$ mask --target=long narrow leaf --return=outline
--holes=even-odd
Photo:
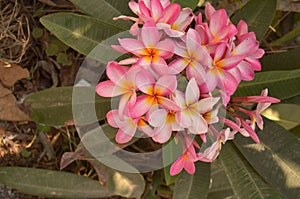
[[[114,24],[108,23],[92,17],[70,13],[56,13],[45,16],[40,19],[41,23],[60,40],[77,51],[85,55],[89,55],[94,48],[98,46],[101,41],[106,39],[122,31],[126,31],[127,29],[118,26]]]
[[[286,43],[299,36],[300,32],[300,25],[285,35],[271,43],[270,45],[273,46],[279,46]]]
[[[77,118],[81,124],[85,123],[89,123],[96,122],[91,114],[87,108],[91,106],[96,110],[97,119],[101,120],[105,118],[106,113],[111,109],[111,98],[101,98],[97,94],[94,101],[77,101],[77,104],[72,104],[73,91],[74,87],[59,87],[57,88],[53,88],[38,92],[29,96],[25,99],[25,103],[29,106],[30,112],[30,118],[35,122],[51,126],[61,126],[65,124],[69,120],[73,119],[73,115],[72,106],[76,106],[79,113],[80,110],[80,118]],[[95,93],[94,87],[78,87],[75,92],[82,93],[91,92]]]
[[[114,3],[113,1],[97,0],[88,0],[90,1],[82,0],[70,0],[72,3],[85,12],[85,14],[92,16],[108,23],[121,27],[125,29],[129,29],[131,24],[129,21],[119,20],[115,21],[114,22],[113,17],[117,17],[121,15],[122,14],[118,9],[113,6],[117,6],[116,5],[112,5],[109,3]],[[123,0],[122,1],[118,1],[121,6],[129,8],[128,7],[127,2]]]
[[[261,40],[268,29],[269,25],[271,24],[275,14],[277,4],[277,0],[251,0],[246,4],[238,11],[235,14],[231,19],[236,25],[240,21],[238,20],[242,20],[246,21],[249,27],[249,31],[254,31],[256,34],[258,40]]]
[[[242,82],[239,86],[234,96],[242,96],[259,95],[262,89],[268,88],[270,96],[276,97],[282,100],[294,97],[300,94],[300,69],[295,70],[285,71],[273,71],[263,72],[256,74],[253,81],[246,82]]]
[[[253,167],[263,178],[267,182],[271,185],[286,198],[296,198],[300,196],[300,143],[298,139],[287,131],[274,122],[265,119],[265,125],[263,131],[258,132],[258,135],[261,141],[261,144],[255,144],[249,139],[238,136],[234,141],[235,144]]]
[[[229,142],[223,146],[222,151],[220,155],[220,161],[224,168],[227,176],[230,183],[235,196],[242,199],[245,198],[252,199],[250,198],[257,199],[263,199],[268,198],[273,199],[278,198],[282,198],[278,193],[259,176],[244,158],[240,157],[242,156],[236,152],[234,148],[233,143]]]
[[[210,163],[197,162],[196,164],[195,162],[196,170],[195,174],[191,175],[186,172],[183,172],[177,180],[175,184],[174,190],[173,199],[195,199],[193,198],[201,199],[205,199],[207,198],[210,182],[211,167]]]
[[[212,182],[209,191],[208,195],[208,199],[213,199],[224,198],[229,197],[234,198],[234,194],[230,183],[227,176],[224,168],[220,160],[220,158],[218,158],[218,159],[211,163],[211,180]]]
[[[0,167],[0,183],[4,184],[19,190],[24,193],[34,195],[52,198],[70,198],[75,199],[90,198],[109,197],[115,194],[109,191],[107,187],[101,186],[98,182],[87,177],[79,176],[75,174],[64,172],[55,171],[40,169],[32,168],[10,167]]]
[[[172,0],[172,2],[180,4],[182,8],[188,7],[192,9],[193,11],[197,6],[197,5],[199,2],[199,0],[187,0],[189,1],[185,0]]]
[[[300,52],[300,48],[295,48],[297,49],[290,50],[283,52],[270,54],[266,55],[261,59],[262,69],[263,71],[278,70],[285,70],[300,69],[300,55],[299,57]]]

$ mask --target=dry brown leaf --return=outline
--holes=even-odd
[[[29,117],[22,111],[19,108],[16,104],[16,98],[8,88],[12,87],[18,80],[29,77],[29,73],[27,69],[23,69],[23,68],[16,64],[9,63],[3,62],[0,61],[0,81],[3,83],[0,83],[0,120],[13,121],[28,121]]]
[[[7,95],[11,94],[12,92],[8,89],[3,87],[1,83],[0,84],[0,98],[5,97]]]
[[[13,86],[18,80],[29,77],[29,72],[27,69],[23,69],[23,68],[16,64],[10,63],[0,62],[0,80],[5,87],[9,88]]]
[[[23,112],[22,112],[16,104],[16,100],[13,94],[10,93],[10,94],[3,96],[5,97],[0,97],[0,120],[13,121],[28,121],[29,119],[29,117]]]

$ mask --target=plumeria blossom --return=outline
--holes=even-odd
[[[160,34],[157,28],[150,23],[146,23],[141,30],[141,33],[139,39],[129,39],[131,38],[120,39],[119,42],[122,48],[136,56],[138,58],[136,63],[142,66],[148,70],[152,70],[159,75],[163,75],[168,74],[169,69],[166,60],[173,56],[174,48],[173,41],[169,39],[165,39],[161,41]]]
[[[120,143],[121,144],[129,142],[133,137],[137,130],[138,129],[146,134],[150,136],[153,134],[153,130],[146,122],[145,118],[143,117],[133,118],[126,115],[123,116],[123,118],[120,118],[117,110],[112,110],[108,112],[106,117],[107,117],[108,122],[111,126],[119,129],[116,136],[116,142]]]
[[[192,29],[189,29],[186,36],[186,47],[183,48],[182,46],[178,45],[176,45],[175,50],[175,54],[179,55],[180,57],[170,63],[170,68],[180,72],[186,68],[186,71],[188,79],[190,79],[193,77],[196,79],[199,85],[203,83],[205,80],[205,68],[202,66],[207,64],[204,62],[208,59],[205,57],[210,56],[205,47],[201,46],[201,41],[200,37],[196,31]]]
[[[154,78],[151,73],[146,70],[142,70],[137,73],[136,79],[136,83],[139,90],[144,93],[137,97],[136,103],[132,107],[130,114],[134,117],[138,117],[143,115],[150,110],[150,109],[159,105],[167,110],[178,111],[180,110],[180,107],[174,102],[170,99],[167,98],[167,96],[171,95],[175,90],[177,86],[177,81],[175,76],[168,75],[160,77],[157,81]]]
[[[194,15],[189,7],[181,9],[180,4],[172,3],[168,0],[130,0],[129,7],[137,17],[121,16],[114,18],[135,21],[129,32],[135,37],[119,39],[119,44],[111,47],[127,55],[128,58],[123,59],[118,62],[112,61],[107,64],[106,73],[108,80],[99,83],[96,88],[97,94],[103,97],[120,97],[118,108],[108,112],[106,116],[108,124],[117,129],[116,142],[123,144],[129,142],[135,135],[138,130],[151,138],[155,142],[163,144],[174,138],[176,143],[182,145],[182,154],[171,164],[170,175],[178,175],[183,169],[192,175],[195,171],[195,165],[196,161],[213,162],[219,155],[223,145],[229,140],[234,139],[236,133],[252,138],[257,144],[261,143],[255,129],[263,129],[263,120],[260,113],[273,103],[279,103],[278,99],[268,96],[268,89],[264,89],[259,96],[232,97],[241,81],[250,81],[254,78],[255,72],[261,70],[260,58],[264,55],[264,50],[260,48],[254,32],[249,32],[247,23],[241,20],[236,26],[229,19],[224,9],[216,10],[211,4],[207,3],[205,9],[205,14]],[[223,107],[228,117],[222,114],[221,107]]]
[[[133,67],[129,68],[129,67],[122,66],[115,62],[109,62],[107,66],[106,73],[110,80],[105,81],[98,84],[96,88],[96,92],[101,96],[106,97],[113,97],[121,95],[121,96],[119,104],[119,116],[122,117],[124,110],[125,109],[127,105],[131,105],[135,104],[136,98],[136,92],[137,88],[135,84],[135,77],[137,73],[140,69],[137,67]]]
[[[181,107],[181,111],[176,113],[176,119],[181,126],[188,129],[190,133],[197,134],[203,134],[207,132],[208,128],[208,123],[205,119],[202,114],[206,114],[208,110],[212,110],[213,106],[218,102],[219,98],[205,98],[200,100],[200,92],[195,78],[192,78],[189,82],[187,86],[185,94],[180,91],[176,91],[174,97],[174,101]]]
[[[196,21],[196,29],[202,37],[203,39],[203,44],[207,45],[211,45],[222,42],[227,42],[227,40],[232,38],[237,32],[237,28],[232,24],[230,22],[225,10],[224,9],[216,10],[210,5],[212,4],[207,3],[206,5],[205,12],[206,18],[210,21],[209,26],[207,23],[203,23],[202,16],[203,15],[199,14]]]
[[[180,126],[177,122],[175,117],[176,113],[175,111],[163,109],[158,109],[156,110],[151,112],[149,118],[149,123],[154,127],[153,136],[152,135],[153,140],[160,143],[164,143],[168,141],[169,140],[171,136],[173,131],[180,131],[184,130],[184,128]]]
[[[197,160],[198,162],[198,156],[196,153],[193,143],[190,142],[186,143],[184,141],[182,142],[183,148],[183,152],[181,156],[171,165],[170,172],[171,175],[176,175],[182,171],[184,168],[189,174],[193,174],[195,171],[195,166],[194,164]],[[186,141],[189,141],[188,137],[187,139],[186,137]]]
[[[164,30],[169,36],[174,37],[179,37],[184,35],[184,32],[188,25],[192,22],[193,18],[192,10],[189,8],[185,8],[181,11],[180,5],[176,3],[172,3],[168,0],[140,0],[136,2],[132,0],[128,3],[130,8],[139,18],[128,16],[123,16],[115,17],[114,20],[121,19],[126,20],[130,20],[135,22],[131,27],[130,31],[133,35],[137,35],[139,32],[138,24],[144,24],[150,22],[156,25],[158,29]]]

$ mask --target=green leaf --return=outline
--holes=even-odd
[[[131,0],[121,0],[123,1],[117,0],[104,0],[116,9],[123,15],[131,16],[135,16],[135,14],[130,10],[129,5],[128,5]]]
[[[285,35],[276,40],[269,44],[269,45],[274,46],[279,46],[288,42],[292,40],[300,35],[300,25],[298,26],[294,29]]]
[[[241,20],[243,20],[248,23],[249,31],[254,31],[256,34],[257,38],[259,41],[263,39],[263,37],[267,31],[270,24],[271,24],[274,17],[276,11],[277,1],[278,0],[263,0],[265,1],[257,0],[249,0],[241,9],[237,11],[233,17],[230,19],[236,24]]]
[[[56,13],[45,16],[40,19],[41,23],[60,40],[80,53],[87,55],[92,52],[93,49],[99,45],[101,41],[106,39],[122,31],[126,31],[127,29],[123,27],[120,27],[114,24],[108,23],[105,21],[88,16],[81,15],[70,13]],[[103,45],[104,51],[110,48],[111,42],[108,46]],[[95,55],[95,56],[97,60],[97,55]]]
[[[186,172],[182,172],[180,176],[177,180],[175,184],[174,190],[173,199],[195,199],[193,198],[201,199],[205,199],[207,198],[210,182],[210,176],[211,172],[210,171],[211,167],[210,163],[205,163],[199,161],[195,163],[196,170],[195,172],[192,176]]]
[[[102,186],[96,181],[89,178],[70,173],[59,171],[55,171],[40,169],[32,168],[10,167],[0,167],[0,183],[7,185],[27,194],[35,195],[52,198],[70,198],[75,199],[90,198],[109,197],[113,195],[113,193],[109,191],[107,187]]]
[[[54,43],[50,43],[46,48],[45,51],[47,55],[48,56],[52,56],[56,55],[59,51],[59,47],[55,44]]]
[[[57,59],[57,62],[63,65],[69,66],[72,65],[72,61],[70,61],[66,53],[59,53],[57,56],[56,61]]]
[[[181,144],[177,141],[176,142],[176,137],[165,144],[164,145],[162,148],[163,160],[164,166],[165,164],[164,171],[166,183],[168,185],[172,184],[176,181],[180,174],[173,176],[170,175],[170,169],[171,165],[177,158],[181,156],[182,152],[182,148]]]
[[[236,136],[234,142],[235,144],[249,162],[262,177],[265,181],[275,188],[284,198],[295,198],[299,197],[300,193],[300,143],[298,139],[290,133],[274,122],[264,118],[265,125],[264,130],[258,132],[258,136],[261,140],[261,144],[255,144],[251,139],[240,136]]]
[[[234,196],[232,188],[227,176],[224,168],[220,160],[220,158],[217,159],[211,163],[211,184],[208,195],[207,199],[231,198],[230,197],[235,198],[232,196]]]
[[[236,198],[256,198],[254,199],[262,198],[260,199],[268,198],[273,199],[278,198],[282,198],[276,191],[261,178],[249,164],[235,149],[233,143],[228,142],[222,147],[222,151],[219,157],[219,160],[223,166],[226,174],[229,181],[234,194]]]
[[[32,32],[32,34],[33,38],[38,39],[42,37],[44,33],[44,30],[40,28],[34,28]]]
[[[95,93],[95,87],[59,87],[45,90],[35,93],[29,96],[25,99],[25,103],[28,104],[30,111],[30,117],[33,121],[50,126],[59,126],[64,125],[64,123],[72,119],[73,119],[73,115],[72,106],[77,108],[78,112],[79,110],[81,115],[76,118],[80,124],[87,124],[92,122],[96,122],[93,116],[86,107],[92,106],[95,107],[97,118],[100,120],[105,118],[106,114],[111,108],[111,98],[103,98],[95,94],[95,101],[76,100],[78,102],[72,104],[72,98],[73,92],[80,93]]]
[[[120,20],[113,20],[113,18],[122,15],[122,13],[116,8],[114,7],[117,5],[122,7],[127,7],[128,10],[128,1],[118,1],[120,5],[118,5],[116,1],[95,0],[88,0],[90,1],[82,0],[69,0],[84,12],[85,14],[89,15],[106,22],[107,23],[116,25],[125,29],[129,29],[131,24],[133,24],[128,21]]]
[[[274,53],[266,55],[260,60],[262,65],[262,69],[263,71],[278,70],[286,70],[299,69],[300,67],[300,55],[299,57],[300,52],[300,48],[295,48],[297,49],[290,50],[283,52],[278,53]]]
[[[270,107],[263,112],[262,111],[262,115],[271,120],[276,121],[276,123],[280,125],[286,129],[287,130],[293,129],[294,128],[299,125],[300,125],[300,105],[290,104],[283,104],[279,103],[281,104],[275,104]]]
[[[193,10],[196,8],[199,2],[199,0],[187,0],[189,1],[185,0],[172,0],[173,3],[177,3],[181,5],[182,8],[188,7],[192,9]]]
[[[278,98],[282,100],[290,98],[296,96],[300,94],[300,83],[299,85],[300,77],[300,69],[296,70],[284,71],[275,71],[261,72],[256,74],[254,80],[247,82],[242,82],[239,86],[234,96],[243,96],[260,95],[261,90],[268,88],[270,93],[267,95]]]

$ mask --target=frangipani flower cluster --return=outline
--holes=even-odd
[[[163,144],[170,140],[173,135],[182,145],[182,155],[171,165],[170,175],[176,175],[184,169],[192,175],[195,171],[194,162],[198,161],[211,162],[217,158],[223,144],[228,140],[233,139],[236,132],[251,138],[259,144],[259,139],[255,132],[256,124],[261,130],[263,126],[263,121],[260,113],[272,103],[279,103],[278,99],[267,96],[268,89],[263,90],[260,96],[254,96],[231,98],[242,80],[249,81],[254,78],[254,72],[262,70],[259,60],[263,55],[265,50],[259,48],[259,44],[254,33],[248,31],[247,24],[242,20],[235,26],[230,21],[224,9],[216,10],[207,2],[205,10],[205,20],[202,14],[194,15],[191,9],[187,8],[181,9],[179,4],[172,3],[168,0],[140,0],[136,2],[132,0],[128,5],[138,17],[126,16],[120,16],[115,19],[131,20],[135,22],[129,31],[135,38],[127,38],[119,39],[119,44],[111,47],[130,56],[119,62],[112,61],[108,63],[106,73],[109,80],[99,83],[96,88],[96,92],[102,97],[113,97],[120,96],[118,109],[108,112],[107,119],[109,125],[119,129],[115,139],[119,143],[125,143],[130,141],[138,130],[150,137],[156,142]],[[212,140],[211,145],[202,150],[199,143],[194,138],[199,136],[202,143],[207,143],[207,136]],[[229,119],[219,114],[221,107],[225,108]],[[179,84],[180,77],[186,79],[186,85]],[[223,130],[217,127],[219,123],[224,124]],[[255,110],[249,109],[253,104],[257,104]],[[239,115],[248,115],[248,120]]]

